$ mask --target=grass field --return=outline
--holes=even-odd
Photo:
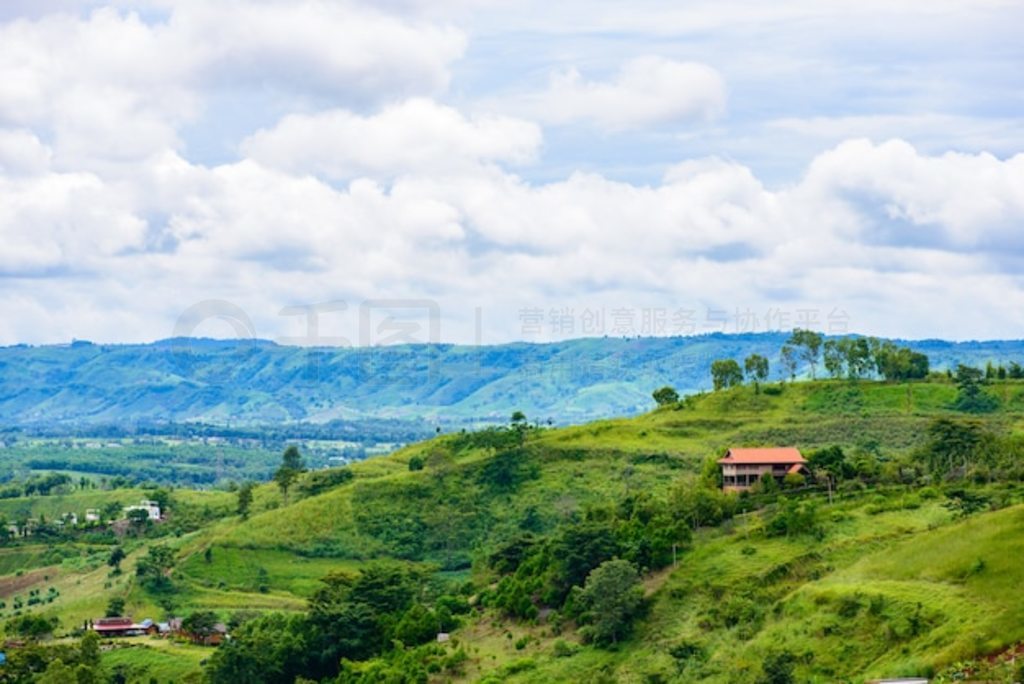
[[[375,560],[398,560],[431,569],[437,577],[485,580],[478,562],[496,542],[530,525],[541,534],[590,510],[641,492],[663,497],[671,488],[690,481],[731,445],[798,445],[804,452],[838,443],[851,454],[872,453],[883,463],[912,453],[927,440],[927,427],[936,417],[953,416],[954,386],[943,382],[907,384],[828,382],[790,384],[759,394],[750,387],[703,395],[641,416],[533,432],[515,461],[500,462],[499,450],[450,434],[350,466],[353,479],[320,495],[304,498],[294,489],[287,505],[275,485],[258,486],[252,515],[247,521],[234,514],[234,493],[174,490],[180,505],[205,510],[212,520],[198,531],[153,541],[128,539],[124,574],[114,578],[104,561],[105,547],[65,544],[58,550],[31,541],[0,549],[0,594],[8,581],[8,597],[54,586],[61,596],[40,610],[58,615],[65,630],[100,615],[111,596],[123,596],[132,616],[159,618],[205,607],[225,619],[238,610],[301,610],[323,575],[356,570]],[[1024,507],[1017,505],[956,522],[938,492],[894,487],[843,493],[829,506],[820,493],[822,535],[768,538],[761,513],[746,514],[718,528],[699,531],[677,567],[648,578],[649,610],[629,641],[607,650],[581,645],[571,628],[560,634],[548,624],[510,621],[487,611],[456,633],[470,655],[465,680],[493,676],[497,681],[754,682],[766,656],[781,649],[795,654],[800,682],[861,682],[871,677],[933,673],[954,662],[995,652],[1024,639],[1024,596],[1013,589],[1024,582]],[[164,643],[106,653],[105,663],[140,666],[163,682],[194,672],[207,649],[188,647],[180,652]],[[11,517],[26,510],[47,515],[97,506],[113,495],[127,503],[143,496],[141,490],[87,491],[64,496],[1,500],[0,513]],[[179,559],[171,577],[176,590],[170,603],[136,585],[133,569],[149,543],[171,544]],[[991,388],[1002,400],[999,411],[975,418],[987,429],[1003,433],[1023,430],[1024,383],[1013,381]],[[989,488],[1006,504],[1024,500],[1024,489],[1002,485]],[[426,463],[422,470],[409,471],[414,457]]]

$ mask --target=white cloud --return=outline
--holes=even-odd
[[[225,87],[271,88],[290,93],[293,100],[322,97],[353,104],[388,100],[402,95],[439,92],[448,85],[448,64],[462,53],[466,39],[457,29],[420,22],[415,24],[366,8],[323,1],[301,3],[233,1],[213,3],[187,1],[171,5],[167,19],[149,24],[136,13],[101,7],[84,18],[64,13],[0,24],[0,125],[26,127],[52,135],[55,161],[63,169],[97,168],[103,164],[133,162],[167,150],[181,149],[180,128],[198,118],[210,90]]]
[[[543,92],[525,95],[511,102],[511,106],[547,123],[560,124],[587,121],[603,129],[616,131],[642,127],[713,119],[723,113],[726,100],[726,89],[722,77],[712,68],[704,64],[676,61],[654,56],[643,56],[628,61],[607,81],[589,81],[575,68],[553,74],[547,89]]]
[[[49,168],[52,153],[50,149],[42,143],[36,135],[26,129],[0,129],[0,175],[16,176],[26,174],[30,175],[43,172]]]
[[[347,179],[364,175],[390,177],[403,174],[465,171],[479,164],[494,162],[521,164],[534,159],[541,142],[541,131],[535,124],[510,117],[490,116],[466,117],[456,110],[425,99],[413,99],[387,107],[374,116],[361,116],[345,110],[335,110],[309,115],[289,115],[270,130],[261,130],[243,142],[242,150],[245,155],[267,165],[297,173],[309,172],[335,179]]]
[[[450,62],[460,57],[466,45],[463,33],[452,27],[421,21],[414,23],[372,9],[373,5],[323,0],[267,0],[260,2],[191,0],[176,4],[170,26],[209,54],[207,58],[213,78],[237,85],[239,81],[269,82],[304,91],[311,89],[337,97],[373,102],[411,94],[434,94],[448,87]]]
[[[81,173],[69,174],[48,174],[18,179],[0,178],[0,242],[5,246],[0,252],[0,272],[7,274],[36,274],[50,270],[69,271],[84,271],[111,266],[117,257],[127,251],[141,248],[144,244],[146,224],[144,220],[134,214],[114,187],[108,186],[95,176]]]
[[[1024,213],[1024,153],[1002,161],[989,154],[946,153],[939,156],[922,155],[904,140],[892,140],[877,145],[863,139],[843,143],[813,161],[804,184],[812,191],[844,203],[853,203],[861,215],[857,227],[860,237],[898,243],[918,241],[943,242],[956,249],[1022,247],[1024,243],[1020,228]],[[885,218],[897,223],[896,227],[886,225]],[[926,235],[915,235],[914,231],[921,231]]]
[[[227,299],[245,308],[265,336],[296,334],[294,319],[276,315],[287,304],[346,299],[353,308],[365,298],[433,297],[444,307],[446,339],[473,339],[463,315],[477,305],[485,307],[487,340],[517,338],[518,312],[522,307],[644,307],[750,309],[762,316],[770,309],[846,310],[856,331],[910,335],[999,336],[1024,323],[1024,291],[1015,266],[995,260],[992,247],[1005,239],[1004,226],[1024,222],[1022,158],[1000,160],[988,155],[924,155],[902,142],[849,141],[818,156],[801,182],[783,190],[770,190],[745,166],[715,159],[689,161],[672,168],[658,186],[641,186],[582,172],[552,183],[530,184],[493,165],[439,176],[426,171],[403,175],[387,185],[360,179],[339,190],[315,178],[272,169],[250,160],[206,170],[172,155],[153,163],[152,172],[128,183],[106,183],[94,176],[46,173],[0,184],[0,237],[9,247],[0,266],[8,273],[2,305],[24,311],[25,320],[7,318],[0,340],[37,339],[38,331],[75,328],[52,320],[58,310],[81,326],[78,336],[95,335],[96,320],[138,321],[106,339],[162,337],[170,333],[175,317],[191,303],[212,298]],[[95,300],[70,313],[61,304],[61,283],[86,277]],[[338,314],[339,333],[356,339],[357,315]],[[46,269],[70,269],[77,275],[22,279]],[[939,233],[943,240],[920,240],[918,230]],[[935,311],[959,309],[958,317],[936,317]],[[870,232],[885,229],[888,240],[870,239]]]
[[[488,342],[517,338],[520,307],[629,307],[753,309],[844,308],[860,332],[949,337],[1018,335],[1024,320],[1020,225],[1024,225],[1024,162],[1015,112],[1018,45],[1012,3],[844,3],[826,10],[807,0],[775,6],[747,2],[740,22],[734,8],[707,1],[673,8],[602,3],[557,5],[395,0],[379,5],[323,0],[118,0],[105,8],[53,0],[32,5],[18,1],[20,21],[0,15],[0,342],[163,338],[187,305],[210,297],[233,301],[248,311],[264,336],[295,333],[296,320],[277,315],[283,305],[387,297],[434,297],[444,308],[447,339],[470,341],[469,310],[482,305]],[[566,64],[577,64],[531,94],[528,84]],[[780,183],[763,169],[783,157],[789,166]],[[214,161],[195,148],[205,144],[230,150]],[[730,116],[723,118],[728,78]],[[438,16],[459,18],[456,29]]]

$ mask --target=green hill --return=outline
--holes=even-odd
[[[1013,589],[1023,581],[1024,507],[1023,382],[1003,381],[985,387],[999,405],[990,413],[967,415],[952,410],[957,388],[945,382],[891,383],[827,381],[735,389],[702,395],[639,416],[553,429],[496,429],[447,435],[347,467],[351,478],[316,495],[312,484],[332,471],[311,472],[290,492],[287,504],[274,485],[261,485],[248,521],[232,514],[233,494],[175,490],[179,505],[204,521],[175,535],[127,537],[125,574],[110,578],[105,539],[43,543],[30,539],[7,543],[0,554],[0,598],[10,619],[14,597],[54,585],[60,598],[31,610],[58,616],[64,630],[100,614],[110,596],[123,596],[132,615],[157,617],[209,609],[224,619],[250,611],[306,616],[307,600],[343,611],[366,596],[345,594],[363,573],[380,573],[381,563],[413,578],[412,608],[396,615],[385,632],[403,635],[403,647],[376,646],[350,664],[346,681],[403,681],[397,672],[418,672],[435,681],[659,681],[758,682],[775,666],[802,682],[862,682],[878,676],[930,675],[984,665],[984,658],[1024,641],[1024,597]],[[730,446],[796,445],[806,453],[841,446],[846,470],[831,502],[820,487],[729,498],[715,493],[712,462]],[[645,598],[643,611],[615,644],[588,643],[587,615],[573,590],[598,563],[617,555],[641,566]],[[145,682],[150,675],[173,679],[197,668],[196,648],[143,639],[139,647],[104,659]],[[235,644],[220,647],[211,667],[222,667],[233,652],[255,663],[263,652],[286,662],[275,636],[293,627],[257,620],[239,628]],[[977,436],[953,470],[939,471],[934,424],[943,418]],[[174,548],[171,590],[155,590],[132,571],[154,544]],[[417,645],[451,623],[453,640],[445,645]],[[316,637],[295,632],[305,655],[316,648]],[[13,511],[36,499],[1,502]],[[342,593],[325,605],[323,586]],[[419,631],[410,626],[415,614],[425,621]],[[341,584],[321,583],[330,574]]]
[[[179,338],[147,344],[109,345],[84,342],[62,345],[0,347],[0,427],[29,426],[66,430],[76,426],[144,426],[154,424],[203,422],[221,426],[238,426],[367,421],[362,434],[379,434],[384,419],[400,419],[430,430],[435,423],[458,424],[505,419],[513,410],[523,410],[536,420],[565,424],[646,411],[652,389],[669,383],[685,394],[710,388],[709,368],[712,360],[762,354],[772,361],[772,377],[779,377],[778,353],[788,334],[713,334],[684,337],[590,338],[549,343],[466,346],[437,344],[351,348],[305,349],[256,340],[214,340]],[[926,340],[906,343],[929,356],[934,369],[946,369],[961,363],[984,366],[986,362],[1004,363],[1024,358],[1024,341],[953,342]]]

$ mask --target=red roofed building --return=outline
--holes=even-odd
[[[94,621],[92,626],[93,630],[102,636],[125,636],[129,634],[135,626],[132,619],[124,617],[112,617],[110,618],[100,618]]]
[[[718,461],[722,468],[723,484],[723,491],[744,491],[749,489],[761,479],[764,474],[769,473],[779,482],[788,474],[793,473],[806,474],[806,462],[798,449],[791,447],[780,448],[734,448],[729,450],[724,458]]]
[[[156,633],[157,629],[152,620],[145,620],[141,623],[135,623],[131,618],[123,617],[107,617],[97,619],[91,623],[92,629],[101,636],[108,637],[116,637],[133,636]]]

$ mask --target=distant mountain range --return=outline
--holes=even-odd
[[[756,352],[772,359],[772,378],[778,377],[778,351],[788,335],[779,333],[733,335],[715,334],[691,337],[590,338],[543,344],[521,343],[488,346],[420,345],[362,348],[303,348],[278,345],[272,342],[178,338],[147,344],[112,345],[77,342],[67,345],[0,347],[0,427],[198,422],[239,426],[390,418],[423,420],[445,425],[503,420],[515,410],[523,410],[531,420],[561,424],[639,412],[652,407],[651,390],[669,383],[685,394],[709,388],[711,360],[743,357]],[[938,340],[898,342],[930,355],[933,368],[943,369],[959,363],[1024,361],[1024,341],[949,342]]]

